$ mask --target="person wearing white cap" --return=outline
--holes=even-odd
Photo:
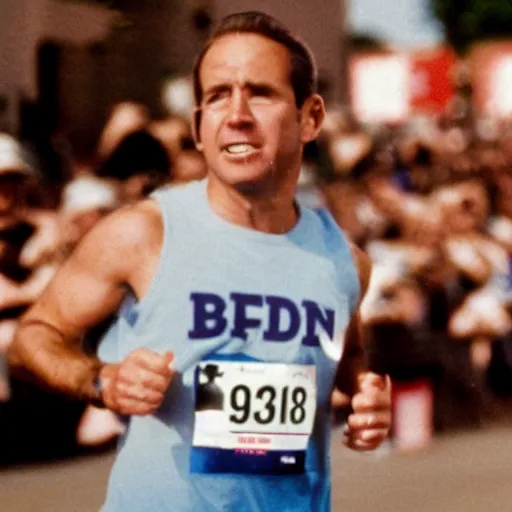
[[[120,188],[116,181],[99,178],[91,175],[83,175],[75,178],[66,185],[63,192],[59,216],[61,228],[61,245],[64,255],[68,255],[87,232],[103,217],[121,205]]]
[[[18,208],[23,205],[26,194],[31,186],[39,181],[40,176],[31,154],[13,137],[5,133],[0,133],[0,214],[3,218],[2,225],[8,220],[6,218],[16,206]]]
[[[31,160],[31,156],[15,138],[8,134],[4,133],[0,133],[0,174],[4,175],[7,174],[23,175],[29,177],[36,177],[38,173],[34,164]]]

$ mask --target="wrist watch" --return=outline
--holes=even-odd
[[[103,394],[104,390],[103,383],[100,377],[100,372],[102,367],[100,366],[96,374],[93,379],[92,383],[92,387],[96,395],[89,400],[92,405],[98,408],[105,408],[106,406],[103,399]]]

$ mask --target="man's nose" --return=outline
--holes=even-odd
[[[253,112],[252,112],[248,98],[244,91],[239,90],[235,90],[232,95],[227,116],[227,120],[230,125],[238,127],[250,125],[254,122]]]

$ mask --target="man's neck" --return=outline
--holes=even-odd
[[[282,234],[291,230],[298,221],[298,211],[294,202],[295,186],[281,187],[277,190],[270,192],[239,189],[227,186],[213,177],[208,177],[207,195],[211,208],[220,216],[227,221],[237,225],[267,233]]]

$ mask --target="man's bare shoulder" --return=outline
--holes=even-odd
[[[123,207],[107,216],[101,221],[86,235],[70,258],[72,264],[77,264],[83,267],[103,268],[104,272],[111,274],[120,279],[124,279],[131,275],[135,269],[143,263],[148,263],[159,256],[163,240],[163,222],[161,213],[158,203],[153,200],[145,200],[139,203]]]
[[[96,226],[91,234],[96,238],[104,239],[105,243],[120,246],[126,245],[135,247],[141,244],[145,244],[149,242],[160,242],[163,234],[163,222],[160,208],[157,202],[153,200],[145,200],[135,204],[125,206],[114,212],[109,215]]]

